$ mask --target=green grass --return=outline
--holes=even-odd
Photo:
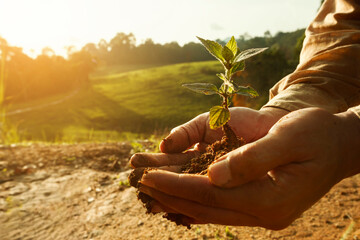
[[[94,72],[90,74],[91,79],[102,78],[107,77],[112,78],[116,77],[116,75],[126,72],[135,71],[135,70],[152,68],[162,66],[158,64],[145,64],[137,65],[132,64],[128,65],[120,65],[102,66],[97,68]]]
[[[197,82],[211,82],[219,86],[220,80],[214,75],[222,70],[222,66],[215,61],[178,64],[126,72],[121,69],[108,69],[108,75],[106,69],[102,69],[92,75],[89,86],[80,90],[75,96],[59,104],[14,115],[7,118],[17,126],[19,134],[23,140],[38,141],[65,141],[69,142],[97,140],[101,141],[128,138],[129,134],[146,135],[163,132],[189,120],[201,113],[209,110],[212,105],[220,103],[218,96],[205,96],[194,93],[182,87],[182,83]],[[41,103],[37,100],[36,102],[10,106],[8,111]],[[43,102],[47,102],[51,99],[43,99]],[[51,100],[56,99],[52,96]]]

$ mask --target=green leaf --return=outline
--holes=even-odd
[[[204,47],[216,58],[222,62],[224,61],[224,59],[222,55],[222,51],[223,47],[218,43],[214,41],[208,40],[203,39],[199,37],[197,37],[201,42]]]
[[[210,119],[209,124],[211,129],[215,129],[220,127],[224,125],[228,122],[230,118],[230,114],[229,110],[221,106],[215,106],[210,109]]]
[[[255,48],[251,49],[248,49],[243,51],[238,54],[234,60],[234,62],[242,61],[258,54],[266,50],[268,48]]]
[[[233,52],[226,46],[224,46],[222,50],[222,54],[223,58],[227,61],[225,62],[231,62],[233,60],[234,56]]]
[[[183,84],[182,86],[191,90],[198,93],[202,93],[206,95],[209,95],[218,94],[218,92],[219,92],[217,88],[214,84],[208,83],[193,83],[189,84]]]
[[[255,97],[259,96],[259,95],[256,90],[249,86],[245,87],[241,86],[235,86],[235,93],[239,95],[243,95],[251,97]]]
[[[221,80],[225,81],[229,81],[225,78],[227,77],[222,73],[217,74],[215,75],[218,76]]]
[[[219,93],[224,94],[225,94],[225,84],[223,83],[219,89]]]
[[[238,61],[240,62],[236,62],[232,67],[230,70],[230,74],[232,75],[237,72],[239,71],[243,71],[245,68],[245,61]]]
[[[235,36],[232,36],[228,43],[227,42],[226,47],[228,47],[232,52],[234,56],[236,55],[238,50],[237,43],[234,37]]]
[[[228,82],[223,83],[219,89],[219,93],[226,94],[230,96],[231,95],[235,92],[235,85],[234,87],[233,83],[226,81]]]
[[[240,48],[237,48],[237,53],[236,51],[235,58],[241,53],[241,52]]]

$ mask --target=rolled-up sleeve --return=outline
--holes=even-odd
[[[270,91],[270,101],[263,107],[275,107],[292,111],[303,108],[310,107],[319,107],[327,110],[333,113],[343,112],[353,107],[354,112],[360,117],[360,74],[360,0],[325,0],[316,17],[306,30],[306,35],[300,57],[300,61],[295,71],[278,82]]]

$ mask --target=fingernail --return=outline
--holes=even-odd
[[[137,153],[132,156],[130,161],[132,166],[135,167],[141,167],[148,166],[149,164],[149,160],[146,158],[141,154]]]
[[[225,185],[227,183],[231,180],[231,172],[228,159],[225,159],[225,160],[217,162],[209,166],[208,175],[210,179],[210,181],[216,185],[221,186]]]

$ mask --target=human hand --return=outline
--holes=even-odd
[[[184,164],[197,155],[205,150],[206,146],[218,140],[220,140],[223,134],[221,129],[215,130],[210,129],[209,124],[209,113],[205,113],[178,127],[174,128],[171,132],[159,145],[161,152],[167,154],[156,154],[142,153],[136,154],[131,158],[130,163],[134,168],[145,167],[164,167],[176,171],[174,167],[169,168],[166,166],[179,166]],[[246,142],[252,142],[264,136],[273,125],[279,119],[288,112],[285,110],[274,108],[265,108],[259,111],[257,111],[247,108],[238,107],[236,108],[231,108],[231,118],[229,123],[236,135],[244,138]],[[184,153],[182,152],[192,147],[193,149]]]
[[[359,162],[360,150],[358,146],[360,139],[360,121],[353,113],[349,112],[334,115],[319,109],[304,109],[288,114],[272,127],[266,136],[254,142],[241,147],[224,156],[209,168],[209,177],[196,175],[180,174],[160,170],[150,171],[143,176],[139,190],[150,196],[158,202],[153,209],[179,213],[189,217],[189,223],[212,223],[230,225],[260,226],[272,229],[281,229],[287,226],[303,212],[323,196],[331,187],[344,178],[360,172]]]

